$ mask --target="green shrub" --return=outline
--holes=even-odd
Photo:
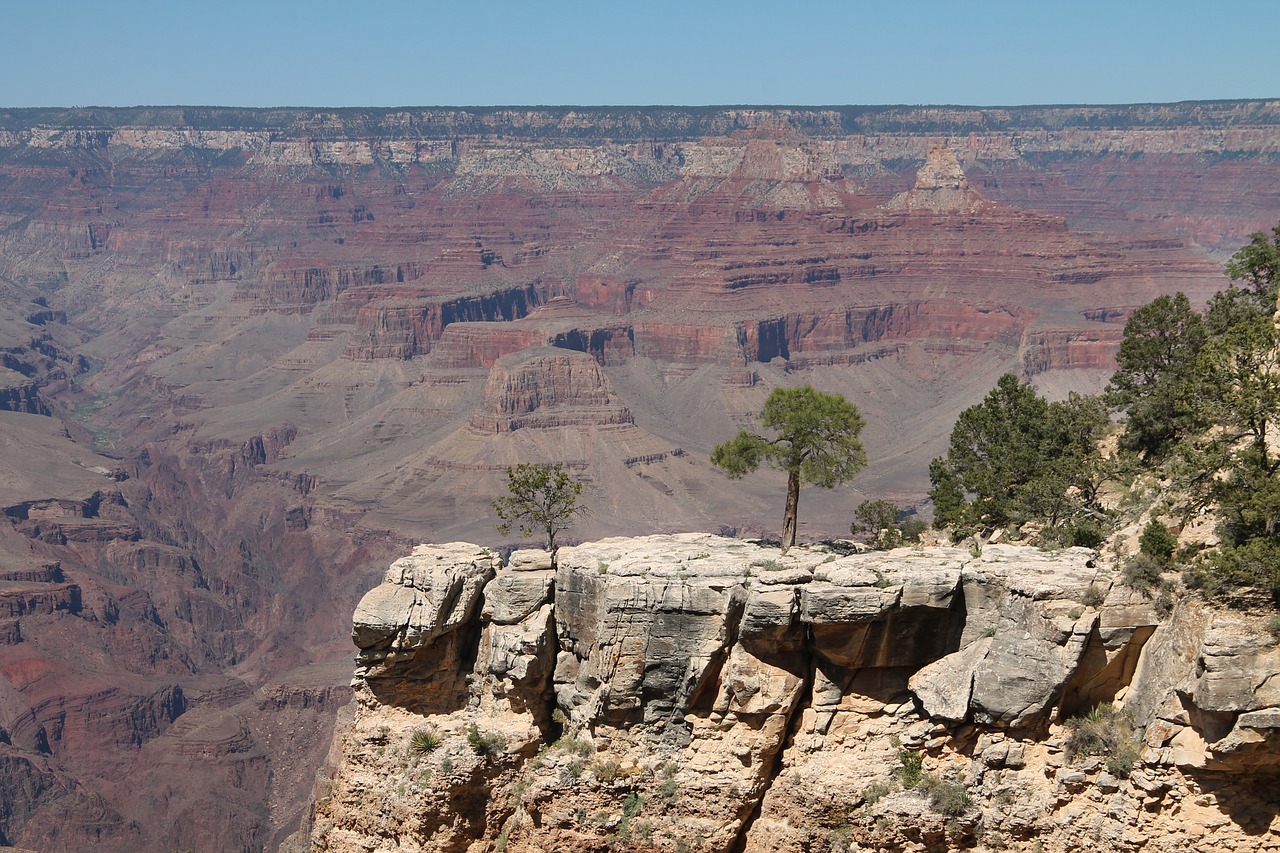
[[[1102,703],[1081,716],[1069,719],[1066,723],[1070,733],[1064,746],[1067,761],[1073,761],[1079,756],[1094,756],[1103,758],[1110,773],[1118,778],[1128,778],[1140,758],[1140,748],[1135,737],[1135,725],[1132,713],[1126,709],[1117,709],[1110,703]]]
[[[622,838],[626,839],[630,837],[631,819],[641,812],[645,800],[632,790],[624,796],[622,804],[622,814],[617,826],[617,834]]]
[[[1104,591],[1095,585],[1091,584],[1083,595],[1081,600],[1084,605],[1091,608],[1098,608],[1105,602],[1105,595]]]
[[[439,747],[441,742],[438,736],[433,731],[421,729],[413,732],[410,739],[410,749],[413,754],[418,755],[425,755],[430,753]]]
[[[1044,528],[1036,538],[1036,543],[1042,548],[1067,547],[1079,547],[1096,548],[1106,539],[1107,531],[1100,523],[1092,519],[1082,519]]]
[[[905,542],[914,544],[919,542],[923,534],[928,528],[928,524],[922,519],[917,516],[911,515],[900,524],[902,540]]]
[[[966,787],[962,784],[957,782],[949,782],[940,780],[931,786],[929,793],[930,806],[936,811],[948,817],[959,817],[969,810],[972,801]]]
[[[917,751],[899,748],[897,756],[902,766],[895,772],[905,788],[910,789],[918,785],[922,777],[922,770],[923,754]]]
[[[1266,625],[1266,629],[1273,639],[1280,642],[1280,614],[1272,614],[1267,620]]]
[[[1122,570],[1122,582],[1131,588],[1143,592],[1151,590],[1160,580],[1165,564],[1147,553],[1140,553],[1131,557],[1126,561]]]
[[[481,732],[476,723],[472,722],[468,729],[467,738],[468,744],[476,754],[485,757],[491,757],[505,749],[506,739],[500,733]]]
[[[1233,604],[1261,604],[1263,599],[1270,599],[1271,604],[1280,606],[1280,542],[1262,539],[1255,539],[1238,546],[1224,544],[1214,553],[1202,554],[1193,566],[1184,573],[1184,582],[1191,588],[1201,589],[1207,596]]]
[[[1177,547],[1177,540],[1167,526],[1153,518],[1145,527],[1139,539],[1140,552],[1165,565],[1169,563]]]

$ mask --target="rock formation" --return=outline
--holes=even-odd
[[[353,638],[359,650],[353,720],[335,738],[330,780],[320,786],[311,841],[317,851],[605,850],[801,851],[818,849],[1203,851],[1280,849],[1280,693],[1280,645],[1247,619],[1186,601],[1162,619],[1144,598],[1114,584],[1084,548],[1047,553],[1024,547],[987,545],[980,556],[941,546],[844,557],[820,547],[789,552],[697,533],[599,541],[561,550],[556,572],[542,552],[515,552],[508,565],[475,545],[418,546],[356,608]],[[1074,754],[1071,720],[1099,706],[1125,708],[1131,756]]]

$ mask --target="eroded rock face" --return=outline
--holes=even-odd
[[[821,548],[778,550],[701,533],[597,541],[561,550],[556,572],[541,552],[517,552],[506,567],[475,545],[421,546],[360,603],[354,633],[361,648],[355,719],[335,743],[333,777],[316,809],[313,850],[469,850],[505,844],[508,849],[679,849],[767,851],[878,847],[943,850],[977,846],[979,835],[1013,849],[1073,850],[1090,844],[1105,850],[1270,849],[1259,834],[1280,829],[1280,796],[1255,779],[1276,772],[1280,703],[1269,688],[1280,669],[1280,646],[1245,622],[1184,603],[1164,622],[1143,599],[1116,587],[1083,548],[1055,552],[988,544],[980,558],[950,547],[840,556]],[[1065,761],[1066,718],[1106,701],[1127,707],[1148,744],[1131,776],[1100,759]],[[905,756],[919,755],[925,772],[966,787],[974,803],[950,821],[895,780]]]

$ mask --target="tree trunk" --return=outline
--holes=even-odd
[[[788,485],[781,545],[781,553],[785,555],[789,548],[795,545],[798,525],[797,519],[800,484],[798,473],[790,472],[788,476]]]

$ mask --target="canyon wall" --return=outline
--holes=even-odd
[[[562,550],[555,570],[543,552],[517,551],[506,565],[488,549],[462,543],[422,546],[397,562],[355,610],[353,639],[359,650],[353,717],[336,735],[327,779],[319,785],[311,845],[320,851],[607,850],[806,851],[816,850],[1259,851],[1280,849],[1280,692],[1280,645],[1246,617],[1183,601],[1161,615],[1151,601],[1117,584],[1085,548],[1046,553],[1029,547],[987,545],[979,556],[944,546],[842,556],[823,547],[789,552],[700,533],[605,540]],[[1121,738],[1104,750],[1082,750],[1071,736],[1081,718],[1097,707],[1120,709]]]

